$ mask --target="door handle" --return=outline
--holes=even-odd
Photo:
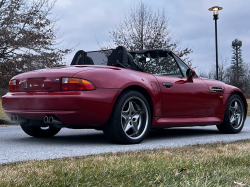
[[[172,83],[163,83],[162,82],[163,86],[168,87],[172,87],[173,86]]]

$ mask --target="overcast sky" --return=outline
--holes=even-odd
[[[190,56],[193,61],[193,65],[200,69],[209,70],[215,63],[215,22],[213,19],[212,12],[207,9],[213,6],[220,6],[224,8],[219,12],[218,27],[218,45],[219,55],[230,60],[232,55],[231,46],[233,40],[237,38],[242,41],[242,57],[245,62],[250,63],[250,0],[143,0],[147,4],[154,10],[160,9],[164,8],[170,18],[169,23],[173,35],[175,39],[181,39],[183,47],[187,46],[194,51]],[[129,11],[131,7],[139,2],[135,0],[93,0],[89,1],[83,0],[57,0],[52,14],[62,17],[58,23],[60,27],[60,32],[63,36],[63,41],[61,45],[72,47],[78,45],[75,51],[66,57],[65,61],[70,63],[76,51],[81,49],[86,51],[99,50],[99,46],[97,42],[104,43],[108,41],[110,36],[109,31],[113,29],[115,25],[122,21],[125,14]]]

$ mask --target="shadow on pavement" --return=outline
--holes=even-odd
[[[151,130],[148,135],[146,139],[149,140],[158,140],[175,138],[188,138],[197,136],[197,137],[210,135],[214,135],[221,134],[217,129],[208,129],[186,128],[167,128],[169,129],[165,129]]]
[[[109,144],[109,141],[107,140],[102,132],[96,132],[98,133],[84,134],[86,133],[82,134],[59,134],[53,137],[49,138],[36,138],[28,136],[21,138],[16,138],[15,141],[17,141],[25,143],[32,143],[41,145],[41,144],[60,145],[72,145],[70,146],[77,145],[92,145]]]
[[[14,138],[11,140],[25,143],[40,144],[61,145],[103,145],[110,144],[112,145],[104,135],[102,131],[90,130],[69,130],[63,129],[63,132],[51,138],[36,138],[27,136],[20,138]],[[217,135],[221,133],[218,130],[214,129],[210,129],[184,128],[171,128],[167,129],[151,130],[146,138],[147,141],[153,141],[174,139],[183,138],[199,137],[203,136],[212,135]]]

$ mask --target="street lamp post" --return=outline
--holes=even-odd
[[[218,11],[223,9],[221,8],[223,7],[215,6],[213,7],[212,7],[207,10],[212,11],[213,11],[213,18],[215,21],[215,37],[216,53],[216,80],[218,80],[218,46],[217,42],[218,44],[217,39],[217,19],[219,18],[219,14]]]

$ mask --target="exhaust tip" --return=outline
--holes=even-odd
[[[48,118],[49,120],[48,116],[45,116],[44,119],[44,123],[48,123]]]
[[[53,121],[53,117],[51,117],[53,116],[49,117],[49,123],[52,123]]]
[[[11,121],[18,121],[18,116],[16,115],[11,115]]]

